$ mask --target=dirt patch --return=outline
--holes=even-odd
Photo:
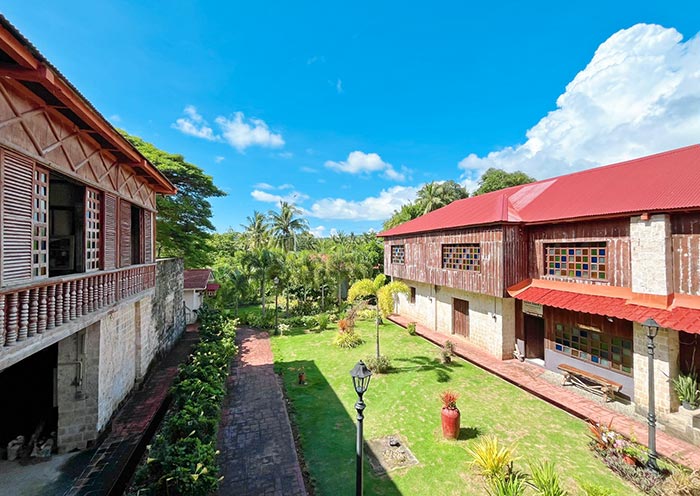
[[[419,464],[419,462],[410,450],[406,442],[406,438],[400,434],[396,434],[367,441],[367,455],[371,466],[376,475],[383,475],[394,470],[408,467]]]

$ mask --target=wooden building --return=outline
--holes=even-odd
[[[102,115],[5,18],[0,16],[0,273],[0,384],[4,406],[0,415],[0,445],[19,434],[29,437],[42,422],[45,436],[52,430],[62,451],[84,446],[104,428],[115,408],[146,370],[158,347],[151,322],[157,267],[154,258],[156,194],[174,194],[174,186],[104,119]]]
[[[554,371],[567,366],[621,385],[621,392],[643,412],[647,404],[646,334],[640,323],[651,317],[662,326],[657,339],[656,382],[657,406],[672,423],[671,413],[678,410],[678,400],[668,379],[700,368],[698,338],[700,331],[700,146],[696,145],[635,160],[589,170],[461,200],[379,234],[385,241],[385,274],[408,283],[412,294],[399,299],[396,312],[439,331],[471,342],[504,359],[512,358],[514,349],[532,361]]]

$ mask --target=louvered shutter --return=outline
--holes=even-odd
[[[143,213],[144,225],[143,231],[144,233],[144,263],[153,263],[153,221],[152,223],[153,213],[144,209]]]
[[[117,208],[118,202],[116,197],[112,194],[104,193],[103,198],[103,223],[102,227],[103,237],[103,249],[102,253],[103,261],[103,269],[108,270],[116,269],[117,253],[117,221],[118,213]]]
[[[32,161],[13,152],[2,150],[2,175],[3,179],[2,204],[2,285],[31,278],[32,272],[32,247],[33,213],[32,203],[33,199],[33,185],[34,165]]]
[[[100,236],[102,219],[101,218],[101,210],[100,206],[101,202],[101,195],[99,191],[89,187],[85,187],[85,239],[85,268],[86,272],[96,271],[100,269]]]
[[[131,203],[120,199],[119,220],[119,245],[120,267],[131,265]]]

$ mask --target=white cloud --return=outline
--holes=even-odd
[[[325,198],[314,203],[309,210],[304,212],[308,215],[317,218],[362,221],[373,221],[384,220],[390,217],[393,212],[405,204],[414,200],[418,189],[414,187],[395,186],[381,191],[377,197],[369,197],[359,201],[355,201],[338,198]]]
[[[122,119],[121,119],[120,115],[116,114],[114,114],[109,117],[109,120],[114,123],[120,123]]]
[[[306,166],[302,166],[300,169],[301,171],[309,173],[317,173],[318,171],[319,170]]]
[[[257,189],[266,190],[270,190],[275,189],[275,187],[267,183],[261,182],[256,184],[253,186]]]
[[[289,159],[293,158],[294,154],[292,152],[284,151],[286,152],[281,152],[277,154],[280,158],[287,159]]]
[[[336,90],[338,94],[344,93],[343,92],[343,84],[341,79],[337,79],[336,84]]]
[[[556,100],[557,108],[549,113],[527,132],[525,143],[489,153],[481,158],[472,153],[458,164],[464,171],[464,184],[473,189],[480,175],[489,167],[498,167],[509,171],[521,170],[537,178],[544,178],[646,155],[695,143],[700,141],[700,34],[684,42],[679,32],[656,25],[639,24],[619,31],[599,46],[590,62],[567,86],[565,92]]]
[[[277,134],[270,131],[268,126],[262,119],[251,118],[247,119],[242,112],[236,112],[232,120],[221,116],[216,118],[215,122],[221,127],[223,139],[240,152],[251,146],[255,145],[268,148],[277,148],[283,146],[285,142],[280,134]]]
[[[216,156],[214,160],[218,164],[224,161],[225,159],[225,157],[223,156]]]
[[[211,141],[215,141],[219,138],[214,133],[212,129],[199,113],[193,105],[187,105],[184,110],[186,117],[178,118],[172,127],[186,134]]]
[[[324,225],[320,225],[309,230],[314,237],[319,238],[323,237],[326,229]]]
[[[323,63],[327,62],[325,56],[311,56],[313,57],[308,58],[306,63],[308,64],[306,65],[312,65],[315,63]]]
[[[349,154],[347,159],[343,161],[325,161],[325,166],[336,171],[354,174],[370,174],[374,172],[383,172],[384,177],[391,180],[398,181],[405,181],[405,173],[409,170],[402,166],[402,172],[397,172],[390,163],[384,162],[378,154],[374,153],[365,153],[361,151],[354,151]]]
[[[236,112],[231,120],[220,115],[214,120],[220,129],[220,134],[215,133],[208,123],[197,111],[193,105],[187,105],[184,110],[185,116],[176,120],[172,127],[185,134],[211,141],[224,141],[242,153],[249,147],[256,146],[267,148],[280,148],[286,143],[280,134],[272,132],[263,120],[255,118],[246,118],[243,112]],[[284,152],[279,155],[285,158],[291,158],[291,152]]]
[[[289,203],[299,203],[307,200],[310,196],[296,191],[292,191],[285,195],[281,195],[270,193],[261,189],[256,189],[251,192],[251,196],[256,200],[261,202],[274,203],[278,204],[282,201]]]

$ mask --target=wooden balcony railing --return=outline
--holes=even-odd
[[[129,297],[155,285],[155,264],[128,267],[116,270],[97,272],[45,279],[22,285],[0,289],[0,347],[9,346],[33,336],[55,328]]]

